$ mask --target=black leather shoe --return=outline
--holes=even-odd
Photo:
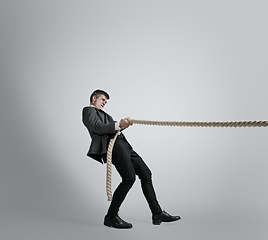
[[[152,221],[154,225],[160,225],[162,221],[163,222],[171,222],[176,221],[182,218],[179,216],[172,216],[167,213],[164,210],[161,214],[155,215],[152,216]]]
[[[132,224],[127,222],[126,222],[119,217],[118,215],[112,218],[110,218],[106,215],[104,219],[104,225],[109,227],[114,228],[128,229],[132,228]]]

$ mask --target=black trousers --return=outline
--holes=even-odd
[[[138,154],[132,149],[130,145],[127,141],[124,136],[119,135],[114,145],[112,159],[113,164],[122,178],[122,182],[118,186],[114,192],[112,201],[108,210],[107,216],[115,216],[119,213],[119,209],[127,194],[135,182],[136,174],[140,180],[143,193],[149,205],[152,214],[159,214],[162,210],[157,200],[155,192],[153,187],[152,180],[152,174],[149,168]]]

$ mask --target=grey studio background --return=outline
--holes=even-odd
[[[1,106],[0,229],[1,240],[48,239],[129,239],[146,238],[207,239],[263,240],[268,238],[267,223],[268,203],[267,184],[267,128],[183,128],[134,125],[124,133],[132,145],[152,169],[154,183],[159,201],[166,212],[182,215],[182,221],[153,227],[149,209],[142,194],[138,179],[123,205],[119,216],[135,225],[132,230],[121,231],[104,227],[102,222],[108,206],[105,190],[105,167],[85,156],[91,139],[81,121],[81,110],[88,102],[88,98],[92,91],[98,88],[108,91],[112,98],[104,109],[118,120],[128,116],[135,119],[160,120],[197,121],[267,120],[267,78],[268,30],[267,1],[196,1],[145,1],[80,1],[32,1],[0,0],[1,54]],[[113,167],[113,190],[121,180]]]

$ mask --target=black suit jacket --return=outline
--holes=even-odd
[[[88,156],[102,163],[106,161],[106,157],[107,149],[109,138],[115,134],[115,122],[112,117],[103,111],[96,108],[94,107],[88,106],[83,108],[82,115],[82,120],[84,124],[88,130],[90,135],[92,139],[87,155]],[[112,119],[112,122],[108,122],[108,115],[111,121]]]

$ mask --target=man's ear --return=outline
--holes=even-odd
[[[92,102],[93,104],[96,100],[97,99],[96,96],[93,96],[92,98]]]

